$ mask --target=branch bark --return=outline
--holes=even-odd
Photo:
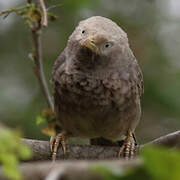
[[[172,147],[180,148],[180,130],[176,131],[172,133],[166,135],[158,138],[150,142],[145,144],[146,145],[142,145],[143,148],[143,146],[156,145],[162,145],[167,147],[174,148]]]
[[[110,146],[99,146],[79,145],[67,145],[67,152],[65,157],[64,158],[63,152],[61,148],[59,148],[57,155],[57,159],[66,159],[70,160],[75,159],[81,160],[80,159],[108,159],[113,159],[117,158],[117,155],[119,151],[119,147],[117,146],[112,147]],[[33,156],[31,160],[35,161],[40,160],[50,160],[51,158],[51,153],[48,141],[43,141],[27,139],[22,139],[22,141],[30,147],[32,148],[34,156]],[[143,145],[137,146],[137,152],[145,147],[152,145],[159,145],[171,148],[180,148],[180,130],[175,132],[174,132],[156,139],[150,142]]]
[[[77,161],[56,161],[55,163],[51,162],[46,162],[26,163],[22,163],[20,166],[20,171],[22,172],[23,178],[25,180],[43,180],[41,179],[50,180],[56,180],[60,179],[67,180],[98,180],[105,179],[100,174],[92,170],[94,168],[98,166],[109,167],[113,168],[113,170],[117,170],[118,173],[119,169],[124,170],[128,168],[132,168],[137,166],[141,164],[142,162],[138,159],[134,159],[136,160],[126,161],[122,160],[104,161],[78,161],[78,164]],[[0,170],[0,179],[6,180],[4,179],[6,179],[3,175],[2,170]]]

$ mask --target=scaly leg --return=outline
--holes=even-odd
[[[56,137],[52,136],[50,140],[50,147],[52,154],[52,160],[54,161],[56,160],[56,156],[58,149],[59,145],[61,144],[63,150],[64,156],[66,153],[66,143],[65,141],[67,137],[67,133],[65,132],[61,132],[63,133],[59,133]]]
[[[123,144],[119,151],[118,158],[119,156],[119,159],[122,154],[125,156],[123,156],[126,160],[134,158],[135,154],[134,151],[135,153],[135,141],[133,135],[134,134],[130,131],[128,131],[126,139],[125,139]]]

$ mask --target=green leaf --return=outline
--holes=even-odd
[[[36,124],[39,125],[46,122],[46,119],[43,117],[39,115],[36,117]]]
[[[20,173],[18,168],[17,167],[17,166],[12,168],[12,167],[7,166],[3,166],[3,170],[7,177],[11,178],[9,179],[17,180],[21,180],[22,178],[21,174]]]
[[[2,168],[6,176],[11,179],[20,180],[22,179],[21,176],[20,172],[18,168],[19,159],[23,159],[24,160],[30,158],[32,154],[31,150],[25,145],[21,142],[20,138],[20,134],[18,131],[14,131],[7,128],[3,127],[0,126],[0,163],[2,163]]]
[[[91,169],[94,173],[98,173],[98,174],[102,175],[102,177],[106,180],[116,180],[120,179],[119,180],[123,178],[125,175],[129,173],[129,169],[127,170],[123,170],[123,169],[118,167],[118,168],[115,166],[113,167],[106,164],[98,163],[98,165],[92,167]]]
[[[23,144],[20,144],[18,151],[19,151],[19,157],[24,160],[30,159],[32,156],[32,150],[30,148]]]
[[[3,170],[6,176],[10,178],[19,180],[21,179],[21,175],[18,169],[18,160],[15,154],[7,152],[6,153],[2,153],[0,156],[0,161],[2,162],[3,166]]]
[[[145,148],[142,153],[144,160],[144,166],[148,173],[152,176],[154,180],[179,180],[180,178],[180,152],[178,151],[158,147],[154,147],[152,148]]]
[[[102,175],[103,179],[108,180],[145,180],[143,179],[150,180],[180,180],[180,152],[176,150],[164,149],[166,148],[158,147],[148,147],[143,150],[142,155],[144,162],[143,164],[134,168],[122,169],[117,169],[117,167],[112,167],[106,166],[106,164],[103,165],[99,164],[91,169],[96,173]]]

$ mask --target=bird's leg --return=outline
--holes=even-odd
[[[134,134],[130,131],[128,131],[126,139],[125,139],[123,144],[119,151],[118,157],[121,158],[119,157],[123,154],[125,159],[132,159],[135,155],[135,141],[133,135]]]
[[[56,160],[56,156],[58,149],[59,145],[61,144],[63,150],[64,156],[66,153],[66,141],[68,134],[66,132],[63,132],[59,133],[56,137],[52,136],[50,140],[50,147],[52,154],[52,160],[54,161]]]

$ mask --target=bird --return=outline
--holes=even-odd
[[[50,141],[50,145],[52,152],[52,159],[55,160],[57,151],[61,144],[65,154],[66,150],[66,140],[69,138],[76,137],[92,139],[101,138],[111,142],[124,141],[119,151],[118,156],[119,157],[123,154],[124,159],[130,159],[134,157],[135,141],[133,135],[136,128],[141,117],[141,105],[140,100],[143,93],[143,77],[141,69],[131,49],[130,48],[127,35],[122,28],[110,19],[102,16],[94,16],[81,21],[70,36],[64,49],[55,62],[52,69],[52,81],[54,93],[54,108],[57,121],[61,124],[62,130],[56,137],[52,137]]]

